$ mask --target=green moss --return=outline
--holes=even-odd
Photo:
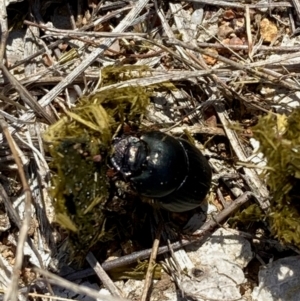
[[[265,156],[269,168],[265,170],[263,177],[267,177],[267,183],[270,189],[271,197],[271,203],[270,212],[268,216],[273,234],[286,243],[292,243],[300,247],[300,205],[300,192],[299,182],[300,176],[300,109],[295,109],[293,113],[288,117],[284,115],[279,115],[271,114],[260,119],[258,123],[253,129],[255,138],[259,140],[260,144],[260,150]]]
[[[110,277],[115,280],[134,279],[137,280],[141,280],[145,279],[145,275],[146,275],[149,264],[148,261],[139,261],[137,265],[136,264],[129,266],[125,266],[117,268],[109,272]],[[161,277],[161,273],[162,269],[161,265],[157,264],[154,266],[153,273],[153,279],[160,279]]]
[[[237,213],[227,221],[232,226],[241,221],[244,223],[258,222],[262,220],[263,212],[260,207],[256,204],[251,204],[251,205]]]
[[[152,92],[150,88],[136,86],[116,89],[110,89],[80,98],[77,106],[71,110],[66,112],[64,116],[44,133],[44,140],[53,160],[50,166],[53,172],[51,194],[55,203],[56,219],[59,224],[69,231],[69,235],[78,257],[85,254],[96,242],[111,240],[122,231],[113,222],[106,222],[112,220],[109,211],[104,209],[109,196],[110,188],[107,173],[107,165],[108,157],[111,152],[111,145],[112,137],[125,122],[130,125],[139,125],[141,116],[145,113]],[[123,67],[118,69],[104,68],[102,72],[102,85],[107,85],[137,76],[142,76],[145,67],[134,68],[138,72],[133,75],[131,69]]]

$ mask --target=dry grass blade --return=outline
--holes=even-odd
[[[220,102],[216,102],[214,106],[224,128],[224,130],[232,146],[232,148],[235,152],[237,156],[240,161],[246,161],[245,153],[241,146],[240,142],[234,130],[230,129],[230,121],[227,115],[226,111],[224,107]],[[269,197],[269,193],[266,187],[257,174],[256,171],[245,167],[246,180],[249,186],[254,193],[259,196],[258,200],[262,209],[266,211],[269,206],[269,203],[267,199]]]
[[[144,86],[148,86],[162,83],[167,82],[171,80],[175,81],[179,81],[185,79],[190,79],[194,77],[197,77],[207,75],[214,74],[214,70],[209,70],[201,71],[203,70],[198,70],[196,71],[166,72],[162,72],[162,74],[159,74],[154,76],[135,79],[128,80],[121,83],[114,84],[100,88],[95,92],[99,92],[107,90],[114,88],[121,88],[131,86],[139,85]],[[218,70],[217,73],[221,73],[224,71],[226,74],[226,70]]]
[[[55,121],[41,106],[38,102],[36,102],[32,96],[26,88],[19,83],[17,79],[13,76],[3,64],[0,64],[0,68],[5,75],[8,79],[11,84],[18,92],[22,100],[38,115],[45,118],[49,123],[49,124],[53,124]]]
[[[242,10],[245,6],[245,4],[244,3],[240,3],[240,1],[230,1],[210,0],[188,0],[188,2],[194,2],[199,3],[216,6],[230,7],[237,8],[242,8]],[[262,8],[281,7],[292,7],[292,4],[288,2],[270,2],[272,3],[267,2],[265,3],[263,3],[249,4],[249,8]]]
[[[291,82],[285,80],[281,81],[279,76],[277,77],[271,76],[265,73],[256,70],[249,66],[245,64],[238,63],[219,55],[206,50],[204,50],[195,46],[188,44],[186,44],[178,40],[174,41],[167,42],[171,45],[180,45],[181,47],[185,47],[200,53],[214,58],[239,70],[242,70],[248,72],[252,75],[262,79],[266,80],[270,83],[278,82],[280,85],[290,90],[300,90],[300,86]]]
[[[117,38],[128,37],[126,38],[139,37],[143,37],[147,36],[147,34],[141,33],[135,33],[135,34],[127,32],[114,32],[108,33],[104,32],[100,33],[94,32],[85,32],[81,31],[65,30],[57,29],[37,24],[29,21],[25,21],[24,24],[32,26],[35,26],[44,30],[47,31],[51,32],[52,36],[59,35],[57,36],[73,37],[73,38],[85,36],[90,37],[102,37]]]

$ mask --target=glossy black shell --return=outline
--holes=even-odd
[[[211,179],[211,169],[206,159],[198,149],[185,140],[178,139],[158,131],[151,131],[143,134],[139,137],[131,136],[125,136],[115,142],[114,147],[114,153],[111,159],[113,166],[125,176],[132,184],[134,188],[140,195],[157,199],[163,208],[175,212],[181,212],[190,210],[199,206],[205,197],[210,187]]]

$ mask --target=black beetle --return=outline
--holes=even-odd
[[[142,132],[139,137],[129,135],[125,135],[115,141],[113,146],[114,150],[111,158],[112,166],[122,173],[125,179],[129,180],[133,187],[140,195],[152,198],[156,198],[162,207],[170,211],[177,212],[187,211],[195,208],[199,206],[207,194],[210,187],[212,174],[211,169],[206,159],[198,149],[187,141],[183,139],[178,139],[164,133],[157,131]]]

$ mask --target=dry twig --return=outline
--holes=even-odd
[[[3,62],[4,58],[6,43],[7,38],[9,33],[7,22],[7,16],[6,5],[6,1],[4,0],[0,0],[0,31],[1,35],[0,46],[0,62]]]
[[[146,272],[145,282],[142,295],[141,297],[141,301],[146,301],[147,299],[153,276],[154,268],[155,270],[156,259],[158,251],[160,240],[161,233],[163,228],[163,225],[162,220],[159,224],[153,244],[151,254],[149,259],[147,273]]]

